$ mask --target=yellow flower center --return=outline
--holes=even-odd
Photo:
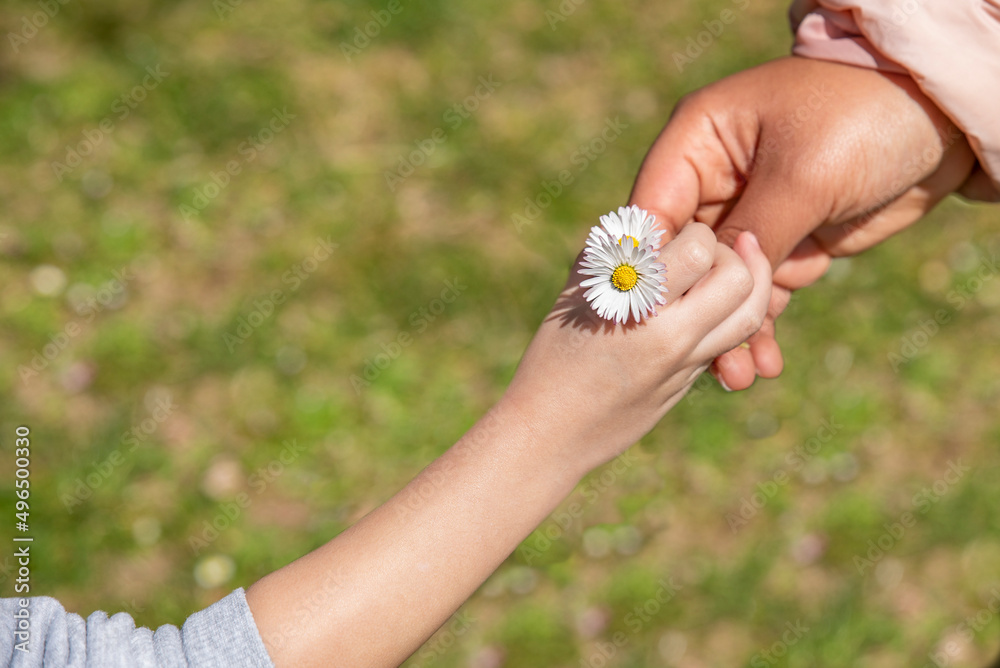
[[[611,281],[614,287],[621,291],[628,291],[634,288],[638,281],[638,275],[635,269],[628,265],[623,264],[617,267],[612,274]]]
[[[628,235],[623,235],[618,241],[619,246],[624,246],[625,239],[631,239],[633,243],[633,248],[637,248],[639,244],[638,239]]]

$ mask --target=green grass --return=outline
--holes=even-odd
[[[681,94],[789,50],[784,2],[752,3],[694,62],[678,72],[672,56],[732,2],[618,3],[588,0],[551,29],[547,16],[559,3],[409,2],[350,62],[341,48],[385,3],[242,3],[220,17],[209,2],[70,2],[15,53],[6,40],[0,58],[5,113],[0,116],[0,283],[0,446],[10,462],[15,425],[32,427],[33,592],[55,596],[76,612],[128,610],[145,626],[173,623],[328,540],[386,498],[459,437],[500,395],[596,216],[624,202],[642,157]],[[626,639],[606,661],[610,666],[751,666],[799,619],[812,630],[767,665],[920,665],[955,626],[987,604],[1000,548],[997,491],[1000,386],[993,357],[1000,326],[1000,282],[988,282],[958,309],[947,293],[967,285],[976,257],[1000,251],[996,210],[951,200],[916,228],[836,270],[796,299],[779,324],[787,365],[783,376],[734,397],[707,383],[636,447],[637,462],[607,485],[596,471],[569,502],[583,500],[583,513],[534,561],[517,552],[466,605],[470,628],[413,660],[413,665],[576,666],[591,662],[620,631]],[[854,562],[958,457],[971,466],[864,575]],[[939,308],[953,316],[897,374],[888,359]],[[791,477],[736,533],[725,520],[781,469]],[[518,231],[511,219],[565,170],[573,179],[533,223]],[[190,543],[242,492],[251,500],[227,528],[195,555]],[[385,175],[440,127],[444,140],[391,191]],[[833,416],[842,427],[799,471],[785,459]],[[993,617],[965,648],[960,665],[982,665],[995,649],[1000,623]],[[59,180],[52,168],[108,117],[114,129]],[[615,117],[629,126],[595,160],[574,163],[574,154]],[[73,322],[80,329],[37,374],[23,380],[18,371]],[[351,381],[403,334],[410,342],[359,392]],[[119,298],[78,313],[127,264],[136,272]],[[671,577],[681,588],[641,625],[629,617]],[[121,118],[119,103],[157,64],[168,74]],[[500,85],[464,117],[448,114],[491,75]],[[423,312],[455,278],[466,288],[432,320]],[[4,36],[38,5],[17,1],[0,12]],[[200,206],[196,199],[234,159],[241,170]],[[214,584],[194,576],[220,556],[233,573]],[[273,476],[267,470],[290,440],[302,447],[294,461]],[[277,108],[296,116],[267,142],[261,134]],[[66,284],[38,288],[41,265],[57,266]],[[133,450],[121,436],[145,422],[156,425]],[[330,258],[311,264],[319,238],[338,244]],[[161,421],[148,422],[166,396],[176,407]],[[66,506],[90,475],[97,483],[86,497]],[[13,475],[4,474],[0,489],[11,500]],[[252,316],[249,336],[227,343]]]

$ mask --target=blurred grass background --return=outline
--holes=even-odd
[[[11,463],[14,426],[27,423],[33,431],[31,523],[35,538],[32,593],[56,596],[73,612],[126,610],[145,626],[173,623],[326,541],[380,503],[462,434],[499,396],[595,217],[624,203],[641,159],[682,93],[789,51],[784,2],[468,2],[380,2],[70,1],[41,22],[42,2],[10,2],[1,10],[0,223],[0,446]],[[1000,580],[998,473],[1000,281],[974,282],[982,258],[1000,251],[996,210],[949,200],[917,228],[852,261],[841,261],[817,286],[797,296],[779,325],[787,371],[734,397],[705,382],[633,451],[634,459],[596,472],[569,501],[583,510],[569,523],[547,522],[409,663],[414,666],[923,666],[944,650],[948,665],[981,665],[996,649],[1000,623],[992,613],[971,628],[964,620],[986,609]],[[680,72],[674,59],[724,8],[738,17]],[[573,180],[531,224],[518,228],[514,218],[566,169]],[[857,560],[908,510],[916,522],[861,574]],[[839,425],[804,467],[791,467],[788,455],[818,435],[825,419]],[[745,500],[769,488],[774,496],[736,531],[729,525]],[[611,119],[627,126],[596,155],[580,157]],[[385,176],[430,138],[433,146],[400,182]],[[941,309],[951,318],[924,340],[919,325]],[[920,349],[896,372],[890,360],[906,340]],[[435,303],[448,280],[465,286],[452,304]],[[972,468],[951,485],[939,482],[957,459]],[[13,467],[4,463],[0,489],[13,500]],[[11,560],[0,561],[4,596],[12,595]],[[810,629],[783,647],[786,624]],[[288,119],[278,132],[264,132],[277,112]],[[213,190],[231,161],[240,171]],[[767,486],[783,470],[788,483]]]

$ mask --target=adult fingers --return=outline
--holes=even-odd
[[[776,320],[786,308],[791,298],[791,291],[777,285],[772,284],[771,296],[768,307],[768,313],[759,331],[752,336],[748,341],[756,372],[760,376],[766,378],[774,378],[780,375],[783,370],[783,357],[779,346],[776,340]]]
[[[670,119],[648,152],[639,171],[630,198],[630,203],[635,204],[655,215],[659,226],[666,230],[669,236],[675,235],[694,218],[700,208],[720,204],[731,198],[734,179],[734,168],[728,154],[721,144],[702,90],[682,98],[676,107]]]
[[[775,285],[790,290],[796,290],[809,286],[824,275],[830,266],[831,260],[830,254],[818,243],[814,237],[810,236],[803,240],[777,268],[774,273],[773,281]]]
[[[954,142],[947,146],[942,156],[940,165],[918,183],[904,190],[893,188],[880,195],[881,206],[862,213],[851,220],[835,226],[824,226],[817,229],[813,235],[825,251],[834,256],[853,255],[874,246],[911,225],[925,215],[950,193],[968,183],[969,174],[975,163],[975,156],[967,142],[963,140]]]
[[[980,168],[976,168],[971,175],[961,186],[958,190],[958,193],[969,199],[988,202],[1000,202],[1000,189],[993,181],[987,172]]]
[[[817,211],[817,201],[803,192],[796,192],[798,179],[788,179],[762,168],[754,179],[750,180],[732,211],[716,229],[716,235],[721,242],[732,244],[743,231],[753,232],[773,267],[778,267],[791,253],[822,221]],[[806,188],[804,184],[798,183],[799,187]]]
[[[723,388],[729,391],[737,391],[749,388],[756,379],[756,370],[752,355],[749,350],[749,343],[739,345],[739,346],[718,356],[710,367],[710,371]]]
[[[776,339],[775,321],[788,303],[790,296],[790,291],[772,284],[772,292],[768,312],[760,329],[744,343],[717,357],[709,370],[723,388],[730,391],[747,389],[752,385],[758,375],[765,378],[774,378],[779,376],[783,370],[783,356]]]
[[[855,255],[884,241],[890,237],[904,230],[921,218],[942,200],[948,193],[930,191],[920,185],[909,190],[900,197],[886,206],[873,212],[861,215],[841,225],[820,227],[813,233],[813,237],[825,252],[834,257],[839,257]]]
[[[783,370],[783,357],[776,339],[775,321],[789,303],[792,290],[807,286],[819,279],[829,269],[830,255],[811,237],[806,237],[774,271],[771,299],[767,316],[760,330],[742,345],[719,356],[709,370],[724,388],[730,391],[748,389],[759,375],[766,378],[777,378]],[[722,237],[731,236],[737,228],[733,227]]]

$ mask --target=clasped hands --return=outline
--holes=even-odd
[[[787,305],[792,292],[822,277],[833,257],[857,254],[912,224],[952,191],[975,187],[976,158],[965,138],[909,77],[790,56],[732,75],[683,98],[642,164],[629,202],[655,215],[665,232],[659,259],[666,267],[666,289],[660,316],[621,326],[599,318],[586,301],[579,258],[560,297],[529,346],[501,403],[551,446],[553,470],[567,469],[575,478],[618,455],[652,429],[707,368],[729,390],[749,388],[757,376],[776,377],[784,366],[773,323]]]
[[[765,322],[748,342],[716,358],[712,372],[728,390],[747,389],[758,375],[769,379],[780,374],[784,363],[775,336],[775,320],[787,305],[792,291],[809,285],[824,274],[832,258],[857,254],[911,225],[951,192],[976,188],[969,180],[976,158],[964,136],[909,77],[827,62],[788,56],[730,76],[682,98],[646,157],[629,200],[655,215],[670,239],[692,221],[711,226],[720,242],[733,244],[741,231],[753,231],[774,269],[772,292]]]

